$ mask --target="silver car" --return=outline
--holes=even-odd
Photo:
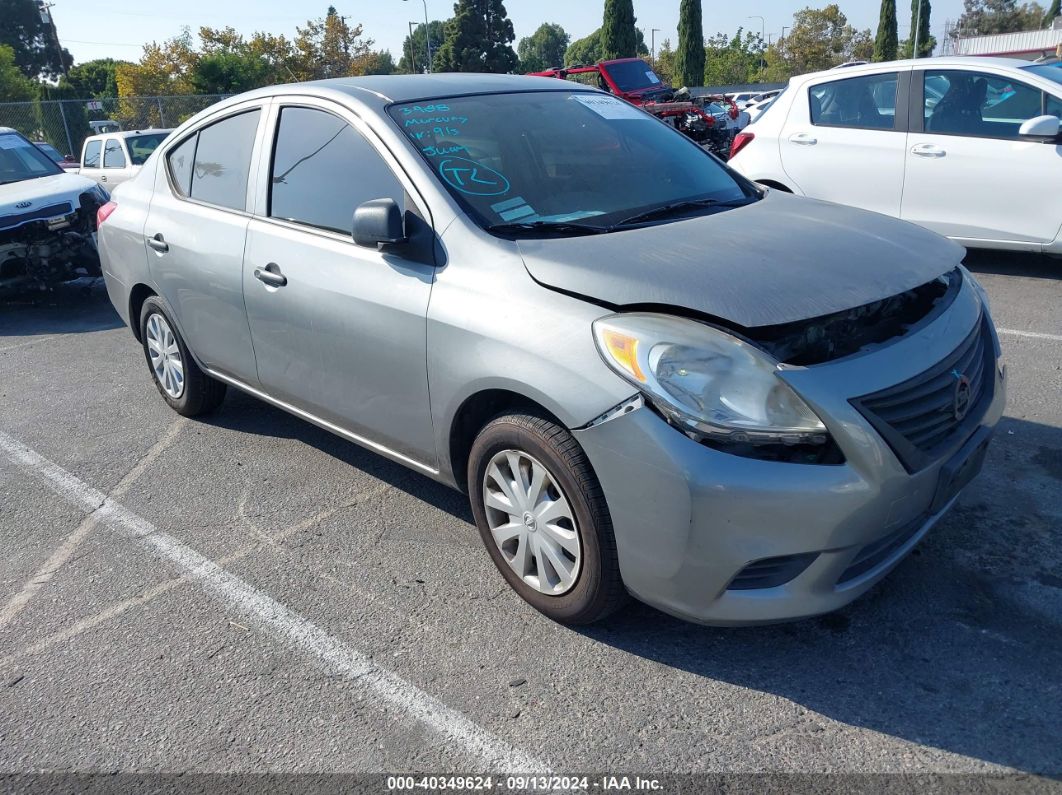
[[[108,292],[139,342],[162,399],[186,417],[216,410],[231,385],[468,494],[483,542],[504,578],[527,602],[554,619],[577,624],[599,619],[634,596],[671,614],[710,624],[781,621],[837,609],[876,584],[925,535],[977,473],[1004,403],[1004,366],[983,291],[961,264],[963,248],[927,231],[888,217],[760,189],[642,110],[593,89],[541,77],[439,75],[345,79],[261,89],[220,103],[181,125],[101,212],[100,242]]]

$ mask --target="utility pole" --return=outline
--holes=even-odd
[[[651,43],[652,58],[654,66],[656,65],[655,44],[655,32],[661,32],[661,29],[651,28]]]
[[[37,5],[42,22],[50,31],[53,42],[56,49],[56,54],[63,74],[67,76],[68,70],[64,57],[56,26],[50,10],[54,4],[41,0],[37,0]]]

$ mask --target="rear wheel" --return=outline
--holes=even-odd
[[[210,377],[200,369],[190,355],[184,342],[158,297],[150,296],[145,301],[141,311],[140,326],[145,356],[155,384],[164,400],[178,413],[190,417],[208,413],[215,410],[223,401],[226,390],[225,384]]]
[[[607,616],[625,603],[626,594],[620,577],[614,537],[605,498],[583,450],[567,430],[546,419],[530,415],[504,415],[493,420],[481,431],[472,446],[468,468],[469,495],[481,537],[501,574],[524,600],[552,619],[571,624],[586,624]]]

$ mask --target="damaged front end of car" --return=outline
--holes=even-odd
[[[102,188],[95,187],[86,190],[73,199],[61,199],[28,207],[15,206],[15,212],[0,216],[0,295],[49,290],[61,283],[84,277],[95,277],[101,274],[100,260],[96,244],[97,212],[110,198]]]

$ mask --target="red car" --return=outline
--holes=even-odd
[[[725,160],[729,150],[730,134],[725,125],[720,125],[715,117],[703,109],[703,100],[675,100],[675,91],[661,80],[647,62],[640,58],[625,58],[605,61],[592,65],[580,65],[563,68],[557,67],[531,75],[571,80],[599,88],[640,107],[679,130],[695,141],[707,147]],[[731,102],[731,116],[737,118],[738,108]]]
[[[33,141],[34,145],[44,152],[50,159],[66,171],[77,171],[81,164],[70,155],[63,156],[53,145],[45,141]]]

